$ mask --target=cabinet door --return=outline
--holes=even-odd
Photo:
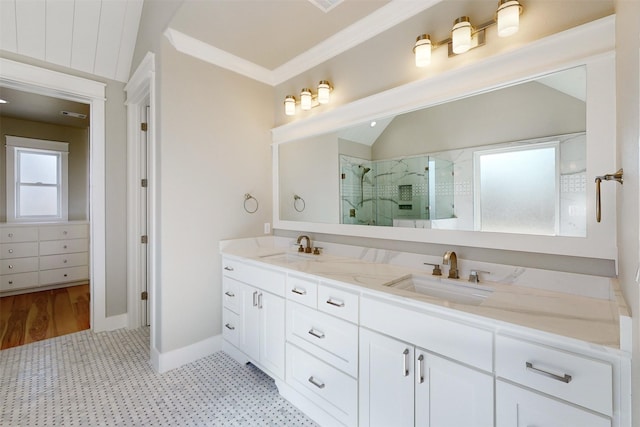
[[[240,349],[247,355],[255,360],[259,360],[260,350],[259,344],[260,342],[259,316],[258,301],[259,290],[243,283],[238,282],[238,288],[241,298],[240,321],[240,333],[238,345]]]
[[[359,399],[360,407],[360,426],[366,426],[397,427],[414,425],[414,379],[413,370],[414,350],[412,345],[360,328],[360,369],[359,373],[360,383]]]
[[[494,426],[493,405],[493,377],[487,374],[437,356],[420,349],[416,349],[415,358],[415,408],[416,426],[441,427],[490,427]]]
[[[544,396],[498,380],[496,384],[497,391],[496,396],[496,427],[526,427],[530,426],[543,427],[565,427],[569,426],[592,427],[611,427],[611,420],[607,417],[598,415],[578,408],[549,397]]]
[[[260,292],[258,295],[258,307],[260,315],[260,363],[274,374],[280,378],[284,378],[285,360],[285,308],[284,299],[266,292]]]

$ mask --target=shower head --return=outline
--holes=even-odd
[[[367,167],[363,167],[362,165],[358,165],[360,166],[358,167],[363,169],[363,175],[369,172],[371,169]]]

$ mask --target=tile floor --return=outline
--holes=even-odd
[[[112,425],[127,426],[316,426],[313,422],[279,395],[273,381],[265,374],[251,365],[240,365],[224,353],[220,352],[164,374],[156,374],[149,365],[149,328],[133,329],[95,334],[89,330],[0,351],[0,426],[37,426],[41,425],[82,426]]]

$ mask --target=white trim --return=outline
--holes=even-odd
[[[156,349],[152,349],[152,367],[159,373],[163,373],[179,367],[215,353],[222,350],[222,335],[220,334],[181,348],[173,350],[163,353],[159,353]]]
[[[106,317],[103,324],[103,331],[111,331],[119,329],[126,328],[128,324],[128,317],[126,313],[117,315]]]
[[[514,50],[483,59],[450,71],[417,81],[343,105],[313,116],[272,129],[273,146],[272,171],[278,171],[278,145],[377,119],[391,116],[515,84],[557,71],[587,64],[587,76],[598,76],[587,80],[587,151],[587,171],[616,170],[615,151],[601,141],[615,141],[615,16],[612,15],[531,43]],[[366,227],[359,225],[319,223],[280,220],[278,173],[273,173],[273,228],[278,229],[416,242],[489,248],[617,260],[617,250],[615,236],[616,222],[614,193],[603,202],[602,223],[595,224],[594,182],[587,182],[587,238],[538,236],[502,233],[484,233],[467,231],[389,227]]]
[[[91,113],[90,118],[90,193],[89,197],[90,209],[90,272],[91,294],[91,326],[94,331],[102,331],[106,329],[106,237],[105,146],[105,84],[98,82],[5,59],[0,57],[0,85],[26,91],[89,104]]]
[[[139,225],[140,209],[139,203],[140,197],[140,137],[141,109],[148,100],[150,109],[148,120],[147,138],[149,163],[147,172],[149,183],[147,190],[148,194],[148,233],[150,237],[148,247],[149,270],[148,283],[149,287],[150,333],[150,350],[152,365],[157,369],[160,363],[156,337],[161,333],[160,319],[156,316],[158,282],[157,262],[158,242],[154,236],[158,236],[158,223],[156,212],[158,212],[157,197],[159,175],[157,169],[158,159],[155,137],[156,131],[155,54],[148,52],[125,88],[128,120],[127,127],[127,189],[128,197],[127,220],[127,270],[128,308],[128,328],[134,328],[142,325],[141,308],[139,302],[141,286],[139,239],[141,234]]]
[[[46,150],[64,152],[69,152],[68,147],[69,143],[56,141],[37,139],[6,135],[6,145],[10,146],[14,146],[42,150]]]
[[[171,28],[167,29],[164,34],[176,50],[204,61],[235,72],[260,82],[274,86],[282,83],[368,40],[394,26],[441,2],[443,0],[425,0],[423,1],[391,1],[374,12],[278,67],[272,70],[258,65]]]

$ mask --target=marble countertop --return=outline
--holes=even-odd
[[[439,278],[422,269],[382,262],[367,261],[359,258],[331,255],[300,255],[287,248],[269,246],[255,247],[242,245],[235,247],[230,246],[222,248],[222,254],[245,258],[294,271],[357,286],[369,293],[379,293],[430,304],[551,333],[617,349],[621,349],[621,318],[630,316],[616,279],[606,279],[610,284],[610,297],[599,298],[493,281],[482,281],[480,285],[492,288],[493,292],[479,305],[452,302],[447,300],[392,287],[387,285],[412,274],[416,274],[438,280]],[[470,285],[466,278],[458,279],[462,285]]]

